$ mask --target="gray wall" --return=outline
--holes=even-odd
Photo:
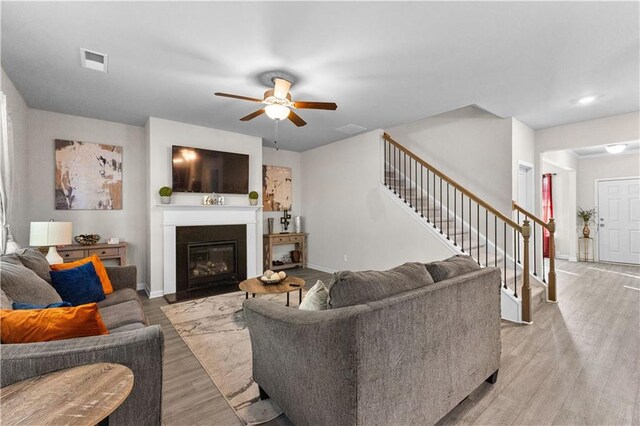
[[[144,128],[117,123],[31,109],[28,114],[29,142],[29,188],[21,196],[21,200],[29,200],[29,211],[25,221],[45,221],[51,219],[59,221],[69,221],[73,223],[73,234],[94,233],[101,234],[104,243],[110,237],[117,237],[129,243],[128,262],[138,266],[138,283],[145,283],[146,260],[145,255],[146,242],[145,237],[146,217],[145,198],[146,190],[145,185]],[[54,139],[64,139],[123,146],[123,210],[55,210],[54,197]]]

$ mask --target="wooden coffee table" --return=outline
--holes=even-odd
[[[254,298],[256,294],[268,294],[287,293],[287,301],[286,306],[289,306],[289,292],[299,291],[299,303],[302,303],[302,289],[305,283],[303,279],[297,277],[289,276],[282,281],[276,284],[265,284],[257,278],[251,278],[241,282],[239,286],[241,290],[245,292],[247,300],[250,292]]]
[[[132,389],[134,381],[133,372],[127,367],[119,364],[107,363],[95,363],[57,371],[21,381],[0,389],[0,409],[2,413],[2,425],[64,424],[69,425],[89,425],[104,424],[108,422],[108,416],[125,401]]]

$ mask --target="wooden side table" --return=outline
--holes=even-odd
[[[266,234],[263,236],[264,250],[264,269],[277,270],[299,267],[305,267],[306,263],[306,240],[307,234],[303,233],[291,233],[287,234]],[[273,247],[279,245],[295,245],[295,247],[301,254],[300,262],[293,262],[282,265],[273,265]]]
[[[132,371],[126,366],[110,363],[97,363],[79,366],[42,375],[9,385],[0,389],[0,408],[3,426],[40,424],[95,425],[104,420],[124,402],[133,388],[134,378]]]
[[[87,246],[77,244],[73,244],[57,247],[58,254],[63,258],[63,262],[70,262],[94,255],[98,255],[101,260],[109,259],[113,259],[117,260],[119,265],[122,266],[127,265],[127,251],[128,245],[125,241],[117,244],[98,244]],[[48,248],[40,248],[43,253],[47,253]]]
[[[587,262],[594,262],[594,249],[595,251],[594,243],[594,239],[590,237],[587,238],[583,237],[578,237],[578,261]],[[591,254],[589,250],[590,245],[591,247]]]

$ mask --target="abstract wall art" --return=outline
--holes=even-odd
[[[122,209],[122,146],[55,139],[55,210],[74,210],[78,209],[101,210],[113,210]]]
[[[285,167],[263,165],[263,211],[282,211],[291,209],[292,187],[292,175],[291,168]]]

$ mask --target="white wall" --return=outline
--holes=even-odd
[[[535,168],[532,172],[534,177],[536,176],[535,163],[535,131],[523,123],[516,119],[512,119],[512,177],[512,199],[518,201],[518,178],[520,161],[531,165]],[[535,192],[535,179],[532,183],[531,192],[533,195]]]
[[[138,267],[138,283],[145,283],[146,258],[145,253],[146,244],[145,237],[146,211],[145,206],[144,131],[142,127],[38,110],[30,109],[28,114],[29,140],[29,189],[23,194],[29,201],[28,221],[45,221],[51,219],[59,221],[69,221],[73,223],[73,234],[96,233],[101,235],[103,243],[110,237],[118,237],[129,243],[128,262]],[[123,146],[123,208],[119,210],[56,210],[54,191],[55,174],[54,139],[63,139]]]
[[[162,210],[156,205],[160,203],[158,191],[161,186],[171,186],[171,146],[178,145],[240,153],[249,155],[249,190],[262,191],[262,142],[260,138],[209,128],[151,117],[147,123],[148,131],[147,144],[148,160],[141,159],[141,165],[148,161],[148,175],[146,196],[149,207],[148,214],[149,285],[147,290],[151,296],[160,296],[163,291]],[[172,202],[179,204],[201,204],[203,194],[174,193]],[[259,243],[256,257],[259,270],[262,266],[262,219],[259,215],[256,237]],[[225,204],[249,205],[248,195],[235,195],[227,194],[225,198]]]
[[[397,141],[477,195],[510,217],[512,196],[512,127],[511,119],[503,119],[474,106],[469,106],[432,117],[391,128],[387,132]]]
[[[292,210],[290,211],[292,218],[303,215],[302,206],[302,186],[303,176],[301,164],[302,154],[298,152],[283,150],[278,150],[268,147],[263,147],[263,165],[286,167],[292,168]],[[263,232],[266,234],[268,230],[267,218],[274,218],[274,232],[282,232],[282,226],[279,221],[282,216],[282,212],[263,211]],[[289,252],[293,247],[284,245],[273,246],[273,258],[278,259],[284,254]],[[259,203],[262,204],[262,190],[257,190],[261,194]],[[292,232],[293,222],[289,225],[289,231]],[[304,216],[303,219],[302,217],[304,231]]]
[[[434,235],[413,219],[386,194],[380,184],[381,170],[381,131],[375,130],[302,153],[302,168],[304,172],[302,191],[305,220],[305,229],[308,233],[308,258],[310,266],[327,270],[338,270],[347,269],[358,270],[390,268],[408,261],[429,261],[446,258],[451,254]]]
[[[608,155],[603,157],[593,158],[583,158],[578,160],[577,202],[579,206],[585,209],[596,207],[595,190],[596,180],[627,177],[636,177],[640,176],[640,155],[636,153],[634,154],[628,154]]]
[[[10,226],[15,239],[22,247],[28,246],[29,238],[29,223],[27,216],[29,209],[30,199],[27,195],[29,186],[28,135],[27,130],[28,108],[24,100],[6,74],[2,68],[1,73],[1,90],[6,95],[9,124],[9,130],[13,137],[13,142],[9,149],[9,161],[12,171],[13,178],[12,189],[7,188],[9,205],[7,222]]]
[[[546,162],[547,155],[557,160],[559,156],[548,155],[553,153],[544,153],[541,168],[543,174],[548,173],[552,173],[556,174],[552,178],[552,197],[554,209],[554,217],[556,224],[555,240],[556,244],[556,255],[560,258],[572,260],[576,259],[577,240],[576,221],[576,170],[568,167],[565,162],[565,167],[560,166],[564,163],[558,162]],[[578,160],[574,157],[570,165],[575,165]]]

